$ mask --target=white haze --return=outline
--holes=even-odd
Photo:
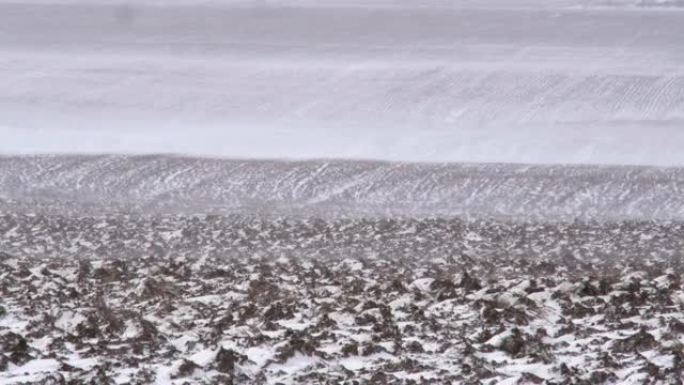
[[[502,1],[292,1],[118,2],[63,1],[0,2],[0,152],[7,154],[48,153],[170,153],[243,158],[366,158],[413,161],[564,163],[684,165],[684,13],[680,3],[674,2]]]

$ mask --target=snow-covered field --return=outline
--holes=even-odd
[[[576,234],[586,241],[606,241],[603,232],[632,235],[629,245],[617,259],[568,254],[560,258],[542,256],[533,246],[524,255],[506,252],[495,255],[477,254],[477,247],[454,255],[425,253],[424,242],[407,254],[308,254],[297,248],[298,242],[311,241],[314,234],[299,233],[297,239],[284,239],[282,246],[293,246],[288,252],[264,253],[258,246],[243,255],[210,255],[197,249],[186,257],[176,253],[96,258],[92,252],[81,252],[79,257],[40,258],[0,254],[0,383],[77,384],[425,384],[679,384],[683,375],[682,346],[684,328],[681,251],[682,227],[617,226],[611,230],[579,226],[537,228],[537,238],[522,239],[521,246],[531,246],[539,240],[569,238],[569,247],[578,246]],[[279,244],[279,232],[296,228],[255,223],[224,228],[248,251],[250,242]],[[133,220],[118,222],[112,218],[97,225],[116,237],[105,244],[126,241],[133,248],[149,247],[143,237],[160,235],[141,230]],[[454,243],[468,237],[473,245],[504,246],[495,240],[507,227],[465,226],[457,222],[450,224]],[[355,243],[354,234],[374,233],[389,244],[392,231],[408,227],[406,223],[379,222],[345,227],[325,235],[327,243],[346,235]],[[675,235],[680,245],[678,256],[670,257],[634,246],[648,234],[656,238]],[[226,239],[221,233],[190,225],[191,239],[211,239],[216,246]],[[419,222],[410,239],[430,238],[439,226]],[[68,220],[61,223],[66,238],[78,234],[83,228]],[[167,219],[155,222],[156,229],[172,230],[179,222]],[[35,218],[33,229],[40,228],[41,219]],[[207,224],[207,218],[196,218],[196,222]]]
[[[0,0],[0,384],[232,384],[236,385],[601,384],[682,384],[684,361],[684,0]]]
[[[0,210],[9,213],[69,214],[79,216],[111,213],[248,215],[334,218],[339,217],[468,217],[550,222],[580,219],[597,221],[634,220],[684,220],[684,168],[596,166],[538,166],[495,164],[423,164],[367,161],[311,160],[305,161],[224,160],[168,156],[27,156],[23,157],[0,157]]]
[[[70,153],[178,153],[246,158],[366,158],[391,160],[544,163],[590,163],[684,165],[684,123],[684,6],[679,0],[590,1],[584,0],[440,1],[436,0],[208,1],[2,1],[0,7],[0,151],[4,153],[65,152]]]
[[[678,384],[683,374],[684,312],[684,224],[680,199],[681,169],[671,168],[423,164],[344,161],[236,161],[157,156],[31,156],[0,159],[0,383],[199,384],[589,384]]]

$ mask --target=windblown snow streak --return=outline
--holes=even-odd
[[[675,168],[585,166],[541,166],[482,164],[421,164],[360,161],[288,161],[221,160],[163,156],[37,156],[0,158],[0,206],[3,212],[96,215],[125,212],[156,214],[241,214],[265,216],[322,217],[466,217],[523,220],[561,221],[578,219],[587,220],[684,220],[684,170]]]
[[[354,158],[417,161],[684,165],[684,121],[684,14],[681,1],[586,1],[582,0],[470,1],[355,1],[154,1],[132,2],[68,0],[20,2],[0,0],[0,150],[4,153],[154,153],[165,152],[249,158]]]

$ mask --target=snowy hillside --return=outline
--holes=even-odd
[[[684,131],[684,52],[680,47],[684,32],[684,13],[678,1],[590,1],[586,0],[442,1],[437,0],[207,1],[137,2],[60,0],[35,2],[0,1],[0,153],[178,153],[246,158],[351,158],[421,161],[683,165]]]
[[[0,158],[0,206],[4,212],[92,215],[121,212],[156,214],[238,214],[267,216],[324,217],[398,216],[403,217],[463,217],[551,221],[580,219],[601,221],[626,219],[645,220],[684,220],[684,170],[676,168],[580,166],[539,166],[484,164],[421,164],[360,161],[304,161],[296,162],[204,159],[165,156],[35,156]]]

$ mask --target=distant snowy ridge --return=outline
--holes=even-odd
[[[412,217],[460,217],[550,221],[579,219],[586,220],[684,220],[684,168],[581,166],[540,166],[485,164],[427,164],[362,161],[281,161],[225,160],[164,156],[32,156],[0,158],[0,211],[7,213],[101,214],[123,212],[162,214],[240,214],[271,216],[367,217],[399,216]]]
[[[548,0],[441,1],[437,0],[321,0],[172,2],[121,2],[69,0],[67,5],[0,1],[0,154],[124,153],[129,154],[169,153],[237,158],[333,158],[402,161],[561,164],[613,164],[684,166],[684,49],[684,14],[675,2]]]

